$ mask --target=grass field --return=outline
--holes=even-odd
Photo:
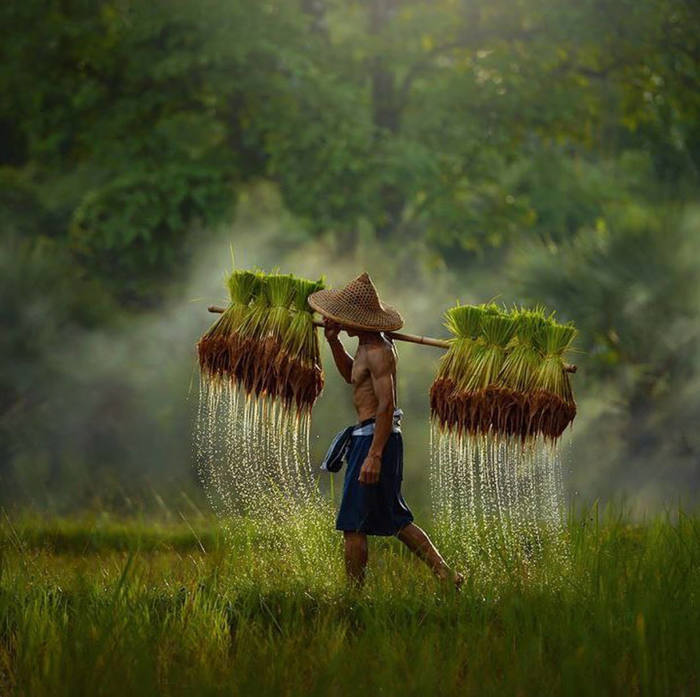
[[[559,551],[525,574],[517,568],[468,569],[469,579],[461,593],[439,587],[424,567],[392,539],[371,540],[369,581],[363,591],[351,592],[344,585],[339,539],[326,520],[280,534],[240,521],[227,534],[213,522],[163,524],[102,518],[90,520],[46,520],[4,516],[0,528],[0,695],[44,696],[115,695],[538,695],[695,695],[699,694],[700,638],[700,517],[677,512],[633,525],[620,511],[594,509],[569,518],[565,556]],[[308,531],[308,545],[298,536]]]

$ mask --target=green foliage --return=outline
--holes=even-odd
[[[224,109],[218,107],[221,71],[231,76],[241,58],[235,49],[222,56],[220,40],[237,19],[238,7],[225,12],[225,3],[148,3],[117,2],[70,4],[32,0],[19,7],[2,6],[2,36],[9,58],[0,72],[3,100],[0,104],[0,121],[14,123],[9,133],[16,156],[11,165],[22,172],[59,214],[47,233],[63,242],[80,268],[97,278],[124,306],[139,307],[160,301],[174,273],[192,254],[186,243],[194,231],[229,218],[235,201],[235,184],[253,162],[226,148],[236,126]],[[235,100],[237,87],[226,91],[226,99]]]
[[[4,4],[0,17],[6,58],[0,71],[0,121],[5,127],[5,164],[26,174],[62,212],[50,234],[69,239],[74,258],[88,271],[99,276],[122,303],[137,306],[155,294],[151,280],[162,281],[187,258],[187,240],[194,226],[210,226],[230,216],[239,183],[261,175],[277,181],[286,206],[316,234],[332,233],[340,244],[351,244],[363,226],[385,239],[418,234],[442,254],[465,256],[512,241],[528,229],[556,241],[595,219],[608,195],[603,177],[595,178],[602,156],[645,149],[667,192],[698,175],[698,70],[692,54],[700,18],[682,1],[644,3],[633,10],[608,3],[603,13],[586,4],[498,1],[485,8],[441,0],[428,7],[413,0],[392,11],[384,3],[226,2],[222,0],[140,3],[129,0],[76,4],[30,0]]]
[[[153,283],[186,261],[185,239],[194,226],[204,227],[221,219],[231,211],[233,191],[225,171],[199,166],[169,168],[164,166],[149,174],[129,174],[87,194],[74,211],[69,231],[69,245],[76,259],[91,273],[102,279],[114,295],[126,302],[137,303],[152,294]]]
[[[660,208],[633,203],[617,202],[606,210],[610,225],[600,220],[596,226],[583,228],[575,235],[558,245],[523,249],[512,269],[513,282],[524,298],[537,298],[551,306],[556,306],[563,317],[575,317],[581,332],[581,349],[590,355],[590,368],[607,377],[622,364],[651,367],[656,361],[680,360],[678,340],[685,353],[696,336],[691,332],[671,343],[655,341],[658,328],[665,323],[691,317],[695,311],[698,285],[697,250],[697,213],[690,209],[686,215],[674,207]]]
[[[524,247],[516,257],[511,271],[513,288],[524,301],[537,299],[557,308],[563,318],[574,318],[579,331],[576,362],[585,368],[574,384],[589,395],[582,409],[594,404],[601,389],[605,395],[580,434],[582,442],[600,439],[601,448],[591,450],[591,463],[602,461],[601,486],[607,471],[634,463],[635,480],[653,477],[655,472],[662,472],[692,489],[697,475],[698,450],[696,418],[700,408],[698,397],[698,299],[700,292],[698,213],[695,208],[680,210],[675,206],[642,205],[635,201],[621,201],[606,207],[605,219],[557,245]]]

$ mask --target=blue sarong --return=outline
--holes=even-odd
[[[403,476],[403,444],[400,426],[401,409],[397,409],[394,414],[394,422],[391,433],[383,450],[379,481],[375,484],[361,484],[358,479],[362,465],[369,451],[374,435],[374,418],[368,419],[354,427],[346,454],[347,466],[344,482],[342,499],[336,522],[336,530],[361,532],[370,535],[391,536],[413,521],[413,516],[401,493],[401,483]]]

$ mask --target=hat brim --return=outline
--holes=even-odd
[[[403,325],[403,319],[397,310],[392,306],[382,303],[382,310],[366,310],[345,302],[340,295],[340,290],[334,289],[324,289],[311,294],[308,298],[309,305],[319,313],[345,327],[366,331],[394,331],[400,329]]]

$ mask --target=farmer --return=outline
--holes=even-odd
[[[397,355],[393,342],[382,333],[402,328],[403,320],[393,307],[382,303],[368,274],[364,273],[340,290],[320,290],[309,297],[309,304],[324,316],[324,331],[340,374],[353,387],[353,399],[359,422],[337,435],[321,467],[336,472],[344,456],[347,462],[342,499],[335,528],[344,532],[345,566],[349,580],[360,586],[364,581],[368,554],[367,535],[394,535],[426,563],[439,579],[460,587],[464,579],[460,573],[450,569],[425,532],[413,522],[413,516],[400,492],[403,473],[403,445],[400,423],[402,411],[397,408],[396,389],[396,369]],[[354,359],[346,352],[338,337],[341,329],[360,340]]]

